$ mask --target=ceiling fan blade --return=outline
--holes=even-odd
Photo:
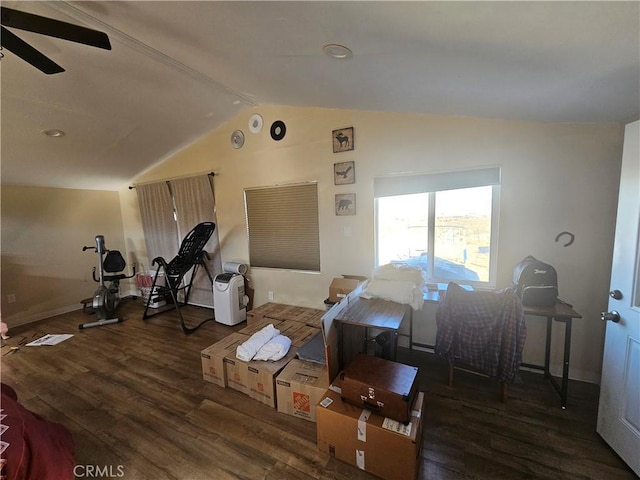
[[[44,55],[27,43],[5,28],[1,27],[1,41],[2,47],[10,51],[46,74],[53,74],[66,71],[60,66]]]
[[[0,7],[1,11],[1,21],[2,25],[71,41],[108,50],[111,50],[111,45],[108,37],[106,33],[76,25],[61,21],[4,7]]]

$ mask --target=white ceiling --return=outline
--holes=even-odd
[[[3,0],[1,5],[105,31],[111,39],[111,52],[14,29],[9,29],[65,68],[66,72],[47,76],[4,49],[1,63],[1,172],[3,184],[99,189],[120,189],[138,174],[217,127],[247,107],[270,104],[472,116],[556,122],[628,122],[640,118],[640,2],[450,2],[355,2],[260,2],[176,1],[20,2]],[[322,46],[329,43],[346,44],[354,53],[348,60],[332,60],[322,53]],[[46,138],[40,131],[51,128],[64,129],[66,137]]]

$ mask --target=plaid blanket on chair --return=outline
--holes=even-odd
[[[447,293],[441,296],[436,319],[438,326],[435,350],[436,354],[447,360],[466,365],[482,373],[506,383],[511,383],[517,378],[526,337],[526,328],[522,306],[513,288],[507,288],[496,292],[478,291],[467,291],[452,281],[448,286]]]

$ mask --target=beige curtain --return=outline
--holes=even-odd
[[[207,221],[216,223],[215,206],[212,178],[210,174],[150,184],[136,186],[149,262],[160,255],[169,263],[178,253],[182,240],[197,224]],[[197,276],[194,280],[190,294],[189,303],[213,308],[213,290],[211,282],[203,268],[199,268]],[[205,249],[211,258],[206,263],[212,277],[222,272],[218,233],[217,226]],[[186,286],[190,280],[190,273],[183,278]]]
[[[160,256],[168,261],[177,255],[178,248],[178,232],[174,216],[174,209],[170,191],[167,182],[135,186],[141,214],[142,223],[149,262],[148,269],[155,268],[151,264],[154,258]]]
[[[177,225],[180,241],[199,223],[207,221],[216,223],[216,228],[211,238],[205,247],[205,251],[209,254],[210,258],[206,263],[209,271],[213,277],[222,272],[222,268],[215,205],[212,177],[207,175],[171,180],[170,184],[177,213]],[[188,303],[213,307],[213,291],[211,282],[204,269],[200,268],[193,284]],[[186,283],[191,279],[185,277]]]

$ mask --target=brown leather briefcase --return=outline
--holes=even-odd
[[[359,354],[348,364],[343,373],[342,382],[342,395],[343,401],[369,409],[384,416],[403,423],[409,422],[411,418],[411,410],[417,390],[418,384],[417,378],[418,368],[364,354]]]

